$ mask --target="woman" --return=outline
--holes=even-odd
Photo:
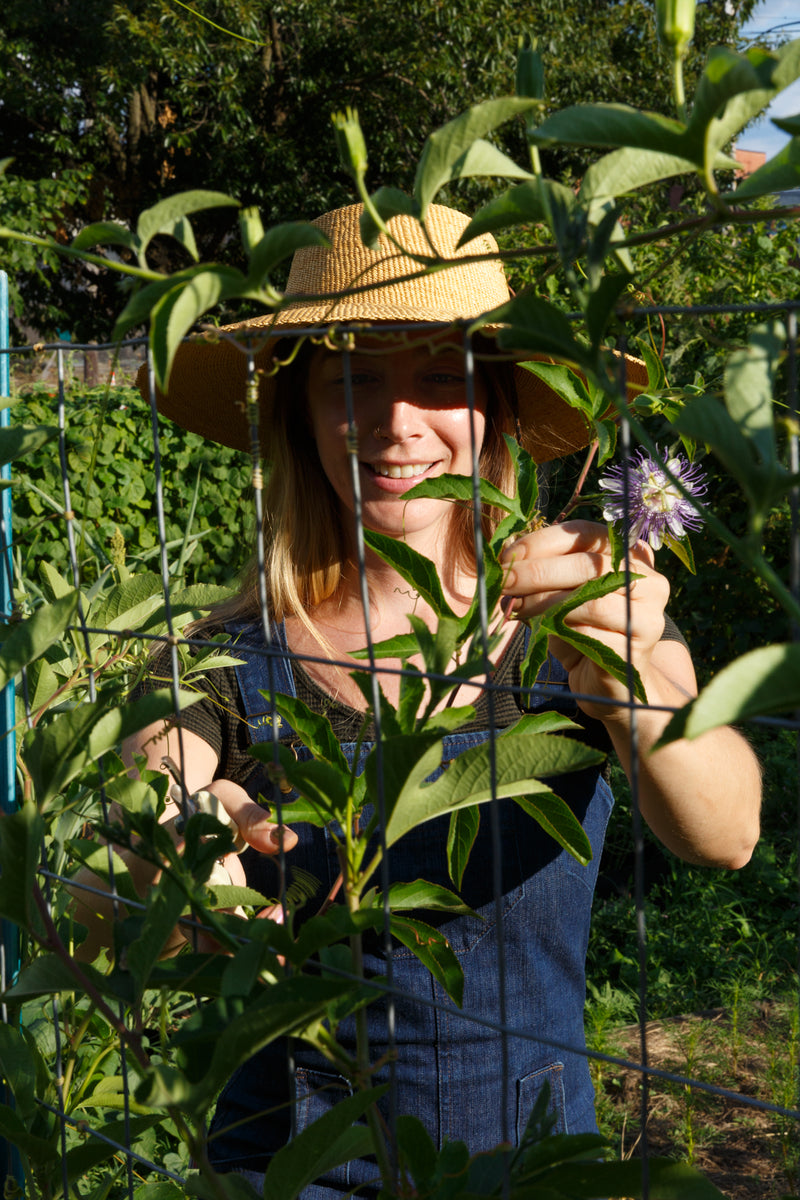
[[[262,381],[261,439],[272,468],[265,498],[266,583],[273,643],[288,653],[269,670],[263,653],[261,606],[255,576],[204,624],[235,634],[243,666],[207,676],[211,698],[182,714],[180,740],[173,725],[146,728],[125,747],[155,768],[180,749],[187,789],[212,791],[236,823],[251,849],[226,863],[233,877],[274,895],[270,861],[282,840],[290,862],[311,871],[327,895],[339,867],[326,833],[303,825],[289,832],[272,821],[280,797],[247,751],[250,742],[270,737],[271,712],[261,690],[295,693],[329,717],[346,753],[352,753],[366,702],[348,670],[367,635],[355,549],[354,496],[347,441],[346,366],[338,349],[308,343],[291,366]],[[438,499],[404,499],[419,479],[472,472],[473,446],[479,447],[481,472],[507,491],[513,482],[502,433],[518,430],[522,443],[541,462],[579,446],[587,437],[578,417],[521,366],[480,361],[470,399],[459,338],[429,328],[388,338],[381,321],[447,322],[476,316],[508,300],[507,285],[498,262],[473,263],[410,281],[415,266],[385,241],[377,253],[364,249],[358,233],[359,205],[318,219],[332,246],[297,253],[287,291],[301,298],[281,312],[274,328],[287,331],[339,321],[370,323],[349,352],[363,525],[414,546],[436,564],[446,599],[455,612],[466,612],[476,591],[471,516]],[[463,1139],[473,1152],[519,1136],[542,1084],[548,1082],[559,1131],[581,1132],[595,1128],[590,1080],[583,1045],[584,966],[591,899],[611,798],[598,769],[559,779],[556,789],[582,821],[595,853],[588,868],[574,863],[509,801],[497,801],[503,876],[502,909],[508,1024],[529,1036],[508,1038],[509,1078],[504,1086],[501,1039],[490,1027],[425,1004],[445,999],[441,988],[402,946],[393,957],[394,984],[422,1001],[400,997],[396,1033],[399,1111],[421,1116],[435,1140]],[[625,656],[629,648],[652,707],[637,710],[638,784],[644,818],[669,849],[694,862],[737,867],[747,862],[757,836],[760,775],[745,740],[727,728],[650,753],[674,708],[696,693],[691,660],[681,636],[664,628],[668,584],[654,568],[651,550],[639,542],[630,553],[637,579],[628,604],[621,591],[572,611],[568,623]],[[580,521],[530,532],[507,549],[503,634],[493,654],[495,685],[518,685],[526,621],[613,568],[605,527]],[[219,1100],[210,1151],[217,1168],[260,1174],[290,1133],[286,1046],[277,1042],[239,1070]],[[502,730],[532,708],[559,708],[582,722],[588,743],[615,750],[630,773],[631,714],[626,688],[569,645],[553,638],[546,672],[550,693],[495,693],[491,722]],[[248,446],[241,404],[247,359],[240,346],[183,346],[161,407],[166,415],[218,442]],[[465,970],[464,1012],[490,1023],[498,1019],[497,942],[490,864],[493,837],[485,819],[463,882],[463,898],[482,918],[458,917],[443,927]],[[407,631],[409,610],[432,626],[433,612],[386,563],[368,554],[369,634],[374,643]],[[443,827],[436,821],[419,828],[393,848],[390,870],[395,879],[423,878],[447,884]],[[300,1042],[294,1046],[298,1130],[324,1111],[344,1082]],[[491,711],[485,693],[462,687],[457,700],[476,704],[476,720],[448,746],[448,757],[487,737]],[[429,233],[442,252],[451,255],[468,218],[434,205],[427,219]],[[359,1160],[305,1193],[320,1197],[376,1182],[374,1164]],[[391,227],[403,244],[422,254],[430,249],[414,221],[396,217]],[[369,1010],[375,1058],[385,1049],[384,1014],[375,1004]],[[385,973],[385,960],[376,944],[365,962],[368,972]],[[387,672],[380,682],[389,699],[396,702],[399,676]],[[259,350],[255,366],[269,368],[277,351],[273,342]],[[355,285],[362,290],[337,302],[313,299]],[[457,254],[496,249],[484,237]],[[260,794],[272,800],[269,814],[254,800]],[[142,887],[150,877],[144,864],[137,868]]]

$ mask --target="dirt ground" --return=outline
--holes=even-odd
[[[800,1158],[800,1121],[749,1107],[746,1103],[689,1089],[685,1085],[650,1079],[647,1155],[687,1158],[731,1200],[776,1200],[800,1196],[797,1165]],[[766,1004],[739,1029],[724,1010],[647,1024],[649,1065],[708,1082],[742,1095],[797,1108],[797,1048],[784,1013]],[[622,1157],[641,1154],[641,1073],[609,1065],[599,1070],[602,1095],[599,1106],[604,1133],[613,1127]],[[640,1056],[639,1027],[622,1029],[616,1039],[619,1055],[638,1062]]]

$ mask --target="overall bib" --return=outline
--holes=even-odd
[[[507,1037],[509,1073],[503,1088],[501,1035],[454,1013],[452,1000],[413,954],[396,942],[392,954],[394,986],[444,1007],[436,1008],[399,997],[396,1002],[396,1082],[399,1112],[419,1116],[438,1147],[447,1139],[465,1141],[471,1153],[494,1148],[503,1138],[502,1108],[505,1104],[508,1136],[518,1141],[543,1083],[549,1083],[557,1133],[596,1131],[593,1092],[583,1046],[584,971],[592,901],[602,843],[614,799],[598,768],[555,779],[552,786],[579,818],[592,844],[593,860],[583,868],[511,800],[496,800],[501,837],[503,934],[507,1025],[527,1035]],[[219,1098],[208,1152],[216,1169],[264,1172],[272,1154],[289,1139],[291,1094],[287,1068],[287,1045],[283,1040],[266,1047],[236,1071]],[[479,917],[413,914],[441,928],[461,963],[465,978],[463,1013],[495,1022],[499,1020],[496,908],[492,883],[492,838],[488,808],[485,804],[460,895]],[[264,645],[259,625],[231,628],[242,635],[236,653],[247,660],[236,671],[254,741],[270,741],[272,719],[279,721],[279,740],[292,741],[293,731],[272,712],[261,691],[296,695],[289,657],[247,656],[246,646]],[[389,849],[391,882],[422,879],[451,888],[445,852],[449,817],[422,824]],[[351,1089],[309,1045],[294,1041],[296,1124],[298,1134]],[[294,828],[300,839],[288,862],[312,873],[321,882],[317,903],[331,888],[340,870],[330,832],[303,824]],[[376,1164],[361,1159],[335,1171],[302,1193],[304,1200],[327,1200],[360,1184],[376,1184]],[[566,688],[563,668],[550,657],[539,678],[554,686],[552,694],[531,693],[525,709],[555,710],[578,718],[578,708]],[[267,895],[277,894],[277,873],[273,860],[248,849],[242,857],[249,884]],[[367,1007],[372,1062],[386,1052],[385,1006],[379,999]],[[449,735],[444,740],[443,763],[489,738],[488,731]],[[377,938],[366,939],[366,974],[386,975],[386,962]],[[273,786],[261,767],[248,780],[248,791],[273,805]],[[351,1018],[339,1026],[338,1038],[352,1054],[356,1044]],[[273,646],[288,653],[283,626],[273,627]],[[356,747],[346,743],[341,746],[351,764]],[[537,1034],[561,1044],[557,1049],[536,1040]],[[373,1082],[384,1082],[389,1072],[379,1071]],[[361,746],[361,760],[373,746]],[[299,759],[311,754],[299,745]]]

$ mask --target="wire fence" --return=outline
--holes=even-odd
[[[111,1194],[137,1195],[144,1182],[162,1179],[181,1187],[194,1164],[172,1129],[166,1139],[140,1124],[148,1107],[133,1098],[142,1063],[130,1061],[130,1041],[126,1034],[137,1022],[165,1020],[157,992],[149,993],[137,1014],[122,998],[106,1015],[106,1024],[94,1043],[93,1054],[114,1064],[107,1077],[121,1081],[113,1096],[107,1091],[107,1108],[95,1077],[87,1104],[91,1071],[85,1062],[76,1067],[75,1047],[96,1018],[96,1009],[65,989],[52,993],[47,1014],[39,1001],[22,1004],[21,1016],[50,1070],[49,1086],[37,1088],[36,1104],[49,1113],[58,1132],[57,1151],[60,1158],[62,1195],[87,1195],[105,1179]],[[97,647],[134,639],[144,647],[161,644],[169,664],[169,683],[176,711],[180,708],[183,672],[182,648],[236,653],[237,644],[185,633],[183,620],[177,618],[173,595],[177,549],[169,546],[168,528],[175,520],[165,497],[164,479],[171,466],[161,453],[162,426],[154,407],[140,426],[152,453],[153,511],[158,537],[164,628],[155,633],[119,627],[115,622],[94,625],[92,601],[99,588],[94,580],[89,586],[82,577],[80,505],[72,492],[86,482],[74,482],[69,443],[70,388],[87,380],[116,381],[136,363],[146,359],[142,340],[125,344],[121,360],[115,347],[50,345],[10,352],[15,365],[23,363],[26,380],[38,377],[53,385],[63,503],[60,520],[74,586],[82,591],[70,633],[86,663],[85,686],[77,702],[91,705],[97,700],[99,679],[102,674]],[[498,913],[496,1004],[494,1019],[456,1007],[450,1000],[405,996],[403,988],[392,981],[392,943],[386,911],[381,935],[388,966],[388,981],[373,984],[376,991],[437,1009],[438,1013],[502,1033],[506,1047],[527,1040],[552,1046],[555,1055],[564,1052],[586,1055],[592,1063],[636,1073],[641,1078],[640,1153],[648,1160],[648,1125],[652,1101],[650,1086],[660,1081],[691,1096],[711,1095],[725,1105],[775,1116],[800,1135],[800,1094],[789,1102],[774,1102],[718,1083],[714,1072],[668,1070],[651,1061],[648,956],[646,933],[647,866],[634,766],[632,785],[633,824],[629,835],[635,863],[635,914],[639,961],[638,1010],[639,1054],[631,1057],[549,1038],[547,1030],[518,1027],[508,1020],[507,969],[503,939],[501,835],[495,822],[492,827],[492,862],[487,865]],[[111,799],[106,785],[117,769],[105,753],[87,768],[84,786],[53,790],[52,806],[58,816],[43,843],[37,877],[45,902],[44,923],[64,924],[70,896],[65,889],[75,871],[69,852],[70,839],[84,822],[100,819],[109,824]],[[703,314],[776,314],[785,320],[788,336],[785,403],[787,416],[787,464],[795,475],[798,469],[797,428],[796,314],[800,301],[787,304],[731,307],[707,306],[701,309],[638,308],[630,317],[644,324],[677,313],[691,321]],[[295,657],[276,644],[264,579],[263,546],[258,538],[260,624],[265,642],[249,647],[249,654],[263,656],[270,674],[274,708],[275,680],[282,666]],[[44,719],[40,708],[42,673],[30,679],[24,670],[18,682],[18,730],[20,738]],[[376,808],[379,813],[384,802],[380,756],[383,739],[378,684],[381,673],[369,635],[370,622],[367,618],[367,669],[372,679],[375,735],[378,757]],[[251,523],[258,530],[264,522],[258,427],[251,426],[252,453]],[[787,575],[796,594],[800,591],[800,544],[796,495],[790,495],[791,521]],[[369,612],[365,543],[360,519],[361,503],[358,470],[352,472],[358,535],[358,559],[365,613]],[[114,885],[115,863],[109,851],[108,864],[114,904],[120,916],[136,912],[137,902]],[[92,1157],[91,1146],[101,1141],[115,1152],[107,1178],[100,1175],[101,1154]],[[474,406],[475,369],[469,342],[464,343],[468,401]],[[175,1026],[194,1011],[194,1000],[183,994],[168,1019]],[[284,890],[280,900],[286,909],[286,888],[291,877],[291,854],[286,854],[279,873]],[[483,604],[481,634],[487,659],[492,616]],[[348,355],[343,353],[351,434],[354,427]],[[491,706],[503,690],[488,676],[482,682]],[[3,983],[7,988],[16,974],[8,960],[10,941],[6,938]],[[85,1176],[75,1178],[75,1155],[88,1147]],[[387,1044],[391,1058],[393,1009],[391,998],[386,1008]],[[11,563],[8,525],[4,525],[3,561],[7,574]],[[336,962],[326,965],[327,976],[347,979],[350,973]],[[489,727],[490,769],[497,778],[493,757],[499,731]],[[482,563],[482,532],[480,520],[475,519],[476,561]],[[250,377],[255,378],[255,346],[244,346]],[[202,930],[202,924],[189,918],[184,922],[190,941]],[[8,578],[9,587],[32,597],[28,583]],[[34,961],[38,952],[30,942],[23,947],[23,963]],[[274,762],[278,764],[278,723],[272,722]],[[638,750],[635,718],[630,752],[635,765]],[[622,423],[621,446],[631,445],[627,422]],[[765,629],[764,640],[783,640],[784,633]],[[786,1043],[785,1054],[790,1058],[798,1052],[796,1044]],[[790,713],[781,722],[786,728],[798,728]],[[510,1136],[511,1114],[504,1115],[504,1135]],[[505,1055],[504,1072],[514,1074],[514,1064]],[[86,1071],[86,1078],[77,1087],[73,1072]],[[19,1162],[7,1166],[8,1173],[19,1175]],[[388,867],[384,870],[383,891],[388,894]],[[498,806],[489,805],[489,819],[492,823]],[[633,714],[638,710],[631,690],[629,702]],[[325,331],[301,331],[305,335],[323,336]],[[150,372],[150,395],[155,395],[154,378]],[[25,474],[24,459],[13,470]],[[301,662],[315,662],[313,656],[300,656]],[[58,655],[51,654],[51,665],[57,666]],[[531,825],[531,837],[543,836]],[[680,626],[681,612],[672,613]],[[14,1009],[14,1021],[20,1019],[18,1007]],[[691,647],[691,629],[685,630]],[[248,524],[243,511],[242,529]]]

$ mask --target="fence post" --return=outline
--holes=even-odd
[[[0,810],[4,816],[16,810],[15,684],[12,679],[0,694],[0,720],[2,724],[2,739],[0,743]],[[7,482],[11,476],[10,463],[0,467],[0,619],[5,620],[11,615],[13,608],[12,512],[11,489]],[[0,403],[10,395],[8,274],[0,270],[0,350],[7,352],[0,354]],[[0,934],[0,985],[4,989],[10,985],[19,970],[19,931],[13,923],[3,919]],[[3,1139],[0,1143],[0,1180],[15,1178],[18,1184],[24,1181],[19,1152]],[[0,411],[0,431],[10,425],[9,407],[5,403]],[[7,1104],[13,1105],[13,1098],[5,1084],[0,1093]],[[7,1021],[7,1014],[3,1005],[2,1019]]]
[[[5,620],[11,615],[13,608],[12,511],[11,487],[2,483],[11,479],[10,464],[6,463],[0,469],[0,553],[2,557],[0,564],[0,616]],[[0,802],[3,812],[13,812],[16,807],[15,764],[15,688],[12,680],[2,692],[3,742],[0,757]],[[0,270],[0,349],[9,351],[8,275]],[[10,397],[10,355],[4,352],[0,357],[0,398]],[[7,428],[10,422],[9,408],[6,404],[0,411],[0,429]]]

